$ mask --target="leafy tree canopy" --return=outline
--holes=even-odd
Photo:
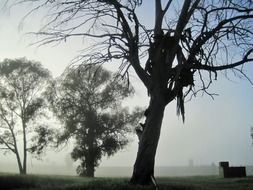
[[[130,125],[137,125],[142,113],[142,109],[137,108],[130,114],[127,108],[123,108],[121,105],[122,100],[133,94],[133,88],[129,87],[126,82],[114,78],[111,73],[100,66],[86,66],[68,70],[64,76],[63,80],[57,80],[52,84],[51,88],[48,92],[48,98],[56,115],[64,125],[64,131],[58,136],[59,143],[63,142],[71,137],[75,138],[75,146],[71,154],[73,159],[81,161],[81,165],[77,168],[77,172],[81,175],[94,176],[94,168],[98,166],[103,155],[111,156],[124,147],[128,142],[127,133],[131,131]]]
[[[3,149],[7,152],[11,152],[15,154],[21,174],[26,174],[26,170],[27,152],[41,154],[48,143],[44,140],[49,137],[46,135],[41,136],[41,131],[50,131],[47,126],[40,124],[37,119],[40,119],[45,116],[45,112],[46,105],[45,98],[42,97],[46,86],[51,76],[49,71],[43,68],[40,63],[34,61],[30,61],[25,58],[21,58],[19,59],[6,59],[0,63],[0,120],[1,124],[0,129],[0,141],[1,149]],[[21,150],[19,143],[23,144],[23,163],[21,163],[21,158],[20,154]],[[45,143],[41,143],[43,138]],[[22,140],[20,142],[19,138],[20,136]]]

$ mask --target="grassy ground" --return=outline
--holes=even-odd
[[[22,190],[129,190],[152,190],[155,188],[151,186],[150,187],[134,186],[130,185],[127,178],[98,178],[92,179],[79,177],[61,176],[53,176],[31,175],[23,176],[7,174],[0,174],[0,190],[15,190],[13,189]],[[159,186],[159,190],[253,190],[253,177],[241,178],[227,179],[223,179],[216,176],[200,177],[181,177],[159,178],[157,179]]]

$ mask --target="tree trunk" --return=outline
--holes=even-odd
[[[15,144],[15,153],[18,165],[19,169],[19,173],[22,174],[23,174],[23,169],[21,161],[18,150]]]
[[[13,151],[16,157],[18,165],[20,175],[21,174],[23,174],[23,167],[21,161],[21,160],[18,149],[17,144],[17,142],[16,137],[12,128],[10,128],[12,137],[14,142],[13,141],[14,147],[14,151]]]
[[[146,121],[145,125],[144,130],[140,138],[137,156],[135,163],[133,172],[131,180],[131,183],[135,184],[146,185],[150,184],[152,179],[151,179],[154,174],[155,157],[160,134],[161,127],[164,111],[166,105],[162,95],[157,94],[156,96],[151,97],[150,105],[149,106],[148,113],[146,117]]]
[[[85,157],[85,176],[88,177],[94,177],[94,172],[95,171],[94,167],[95,169],[94,164],[94,155],[93,144],[90,144],[88,149],[88,153]],[[93,143],[92,140],[91,142]]]
[[[94,159],[92,159],[91,156],[88,160],[87,158],[86,172],[86,177],[94,177],[94,170],[95,172],[94,165]]]
[[[96,124],[96,119],[95,110],[94,112],[91,108],[89,109],[93,111],[91,111],[86,115],[88,115],[87,120],[87,126],[89,126],[88,135],[88,156],[87,154],[85,158],[86,166],[86,176],[89,177],[94,177],[95,166],[94,153],[94,147],[95,137],[95,133],[94,129]]]
[[[22,122],[23,128],[23,155],[24,153],[23,162],[23,167],[22,174],[25,174],[23,175],[27,174],[27,146],[26,131],[26,124],[24,120],[24,118]]]

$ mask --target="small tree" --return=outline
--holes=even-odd
[[[41,154],[48,142],[49,132],[45,125],[41,125],[36,122],[37,117],[43,116],[43,112],[45,104],[42,94],[46,83],[50,77],[50,74],[48,70],[43,68],[40,63],[21,58],[13,60],[7,59],[0,63],[0,148],[6,152],[4,153],[10,152],[14,153],[16,157],[20,174],[27,174],[27,152]],[[23,161],[21,157],[21,151],[23,156]],[[21,137],[21,140],[18,138]]]
[[[98,66],[90,66],[89,68],[85,67],[81,67],[77,69],[70,69],[67,73],[62,81],[60,80],[56,81],[52,86],[48,96],[55,114],[64,125],[64,131],[59,136],[59,143],[63,142],[71,137],[75,138],[75,146],[71,154],[72,157],[75,161],[80,160],[80,164],[77,168],[77,173],[83,176],[94,177],[95,168],[98,167],[100,161],[103,155],[111,156],[124,147],[128,143],[127,134],[130,130],[129,125],[137,123],[141,116],[142,110],[140,109],[135,109],[131,115],[127,109],[120,106],[121,101],[133,93],[133,90],[127,86],[124,82],[113,78],[111,73]]]

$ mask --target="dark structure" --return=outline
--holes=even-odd
[[[242,177],[246,177],[246,168],[244,167],[229,167],[229,162],[220,162],[219,165],[219,175],[222,177],[227,178]]]
[[[252,144],[253,146],[253,128],[252,126],[250,130],[251,132]]]

